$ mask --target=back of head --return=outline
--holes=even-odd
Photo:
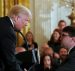
[[[71,37],[75,37],[75,28],[71,26],[67,26],[61,31],[64,32],[68,33]]]
[[[46,48],[43,53],[43,55],[46,55],[47,54],[53,57],[53,55],[54,51],[53,51],[52,47],[48,47],[50,48]]]
[[[30,17],[31,19],[32,16],[30,10],[24,6],[20,5],[16,5],[14,6],[10,9],[10,10],[8,14],[8,16],[12,18],[14,16],[12,15],[19,16],[20,14],[24,14]]]

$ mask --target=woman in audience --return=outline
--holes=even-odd
[[[61,32],[63,28],[66,27],[66,21],[62,20],[61,19],[58,23],[58,28]]]
[[[59,63],[59,59],[60,57],[58,53],[55,53],[51,47],[48,48],[46,48],[43,53],[43,55],[50,55],[52,58],[53,62],[54,66],[53,64],[55,70],[60,64]]]
[[[58,53],[58,52],[60,48],[60,41],[61,33],[59,29],[55,29],[53,32],[53,33],[49,41],[48,42],[49,47],[53,47],[52,48],[54,52]]]
[[[32,50],[33,48],[36,49],[38,48],[38,44],[34,41],[34,37],[32,32],[28,31],[30,32],[27,32],[25,38],[26,36],[27,44],[24,42],[22,46],[23,47],[28,50]],[[26,48],[26,45],[28,45],[28,48]]]
[[[42,56],[41,59],[40,63],[41,67],[41,70],[39,71],[54,71],[53,67],[53,63],[52,58],[49,54],[46,54]]]
[[[28,71],[54,71],[52,58],[50,55],[46,54],[42,56],[41,55],[40,61],[41,59],[40,64],[37,64],[31,67]]]

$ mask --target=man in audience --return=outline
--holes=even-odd
[[[61,47],[59,51],[60,60],[60,64],[62,64],[66,61],[68,54],[68,49],[65,47]]]
[[[30,13],[29,9],[26,8],[26,7],[18,5],[16,5],[12,7],[8,14],[8,16],[2,17],[0,19],[0,34],[1,32],[0,37],[0,71],[22,71],[22,70],[16,60],[15,53],[16,41],[16,37],[14,29],[19,30],[21,30],[23,26],[24,28],[25,24],[26,26],[28,22],[31,17],[31,11]]]
[[[68,51],[69,54],[67,59],[65,63],[61,65],[58,69],[55,70],[58,71],[75,71],[75,39],[74,41],[75,35],[75,28],[71,26],[66,26],[62,31],[61,43],[62,45],[63,46],[69,49],[69,53]]]

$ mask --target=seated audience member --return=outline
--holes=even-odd
[[[51,47],[48,48],[45,48],[42,54],[43,55],[47,55],[47,54],[51,56],[53,59],[53,60],[55,63],[55,65],[59,58],[60,58],[58,53],[55,53]]]
[[[60,20],[58,23],[58,28],[61,32],[65,26],[66,28],[66,21],[64,20]]]
[[[71,26],[66,26],[62,31],[61,44],[63,46],[67,48],[68,48],[68,54],[69,52],[67,60],[63,63],[65,64],[63,64],[59,67],[57,67],[59,68],[55,70],[58,71],[75,71],[75,38],[74,40],[75,36],[75,28]]]
[[[53,32],[53,34],[51,36],[50,40],[48,42],[49,47],[52,47],[53,51],[57,53],[59,52],[60,46],[60,41],[61,33],[59,29],[55,29]]]
[[[26,68],[28,70],[30,66],[33,65],[33,64],[38,63],[38,56],[37,56],[38,55],[37,49],[38,49],[38,46],[37,43],[34,40],[32,32],[29,31],[29,32],[27,32],[27,34],[26,34],[26,41],[27,41],[27,43],[23,43],[22,48],[19,47],[19,48],[16,48],[16,50],[17,50],[18,54],[16,54],[17,59],[22,62],[22,68]],[[28,48],[26,48],[26,45],[28,45]],[[24,49],[26,49],[25,51]],[[23,49],[23,48],[25,48]],[[36,49],[34,50],[34,49]],[[23,50],[21,51],[21,50]],[[22,52],[23,51],[23,52]]]
[[[41,56],[40,62],[41,68],[42,66],[41,71],[53,71],[54,69],[53,68],[53,64],[52,57],[50,55],[46,54],[46,55]]]
[[[42,55],[47,55],[47,54],[51,56],[52,58],[54,53],[54,52],[52,48],[50,47],[48,48],[46,48],[43,53]]]
[[[47,43],[45,43],[41,46],[40,51],[40,55],[44,55],[43,54],[46,48],[50,48],[49,47]]]
[[[61,47],[59,51],[59,58],[55,58],[54,60],[55,66],[55,68],[57,68],[61,65],[64,64],[65,60],[66,61],[68,57],[68,49],[64,47]]]
[[[65,62],[68,56],[68,49],[65,47],[61,47],[59,51],[60,60],[60,64]]]
[[[32,50],[34,47],[34,49],[38,49],[38,44],[34,41],[34,37],[32,32],[28,31],[30,32],[27,32],[25,38],[26,36],[27,43],[24,42],[22,45],[22,47],[23,47],[27,50]],[[27,49],[26,46],[26,45],[28,45]]]
[[[29,71],[54,71],[52,58],[50,55],[47,54],[42,56],[41,57],[40,61],[41,59],[40,64],[35,65],[30,68]]]

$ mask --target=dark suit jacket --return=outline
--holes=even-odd
[[[5,16],[7,17],[4,17],[0,18],[0,71],[22,71],[19,66],[16,60],[15,55],[16,39],[16,36],[11,22],[9,18],[10,17]]]
[[[57,71],[75,71],[75,47],[73,48],[72,48],[69,54],[67,61],[56,70]]]

